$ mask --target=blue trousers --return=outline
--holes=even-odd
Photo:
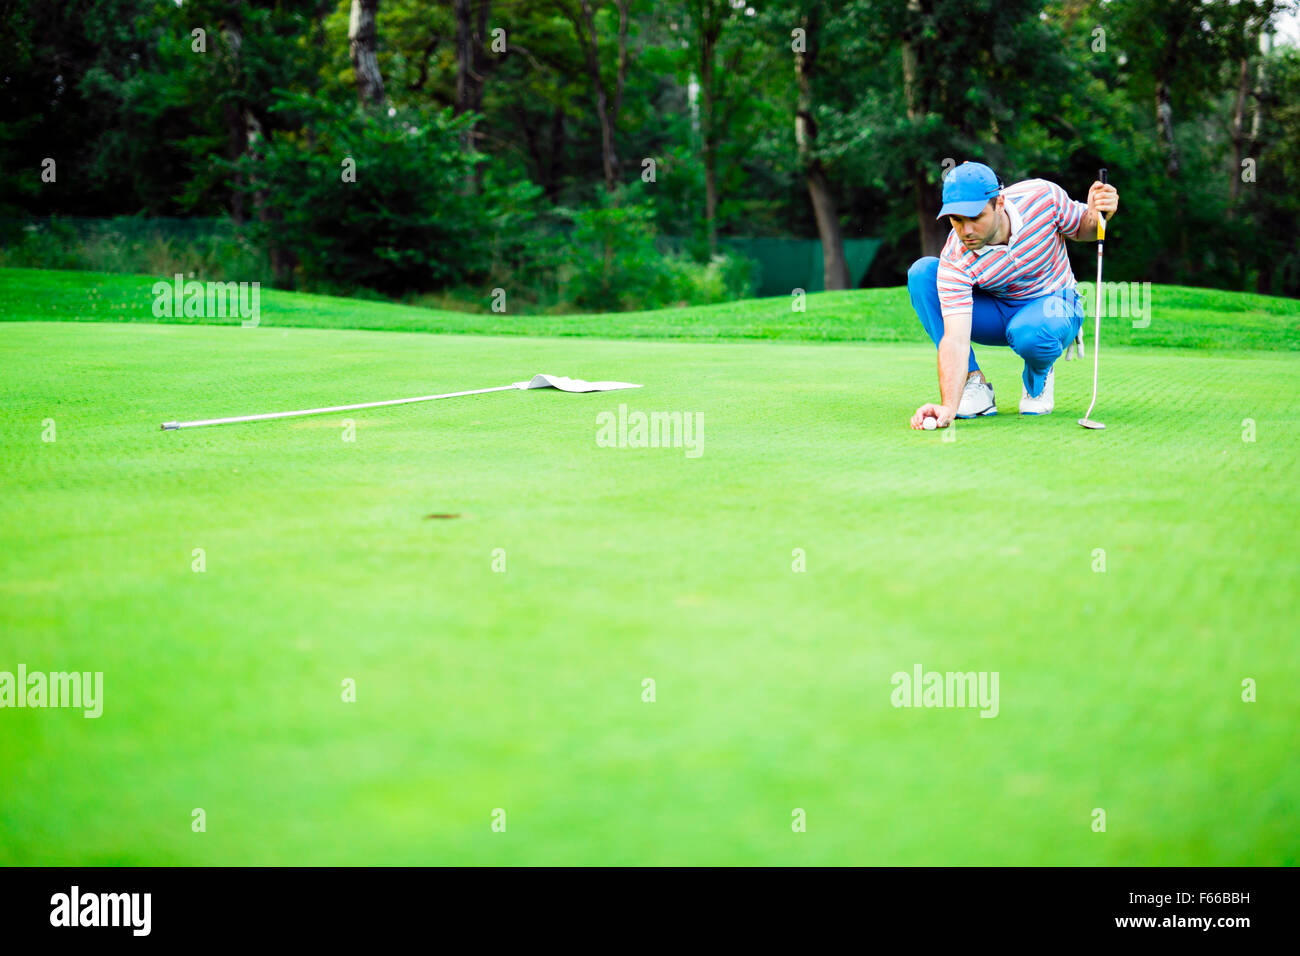
[[[1028,299],[1007,299],[974,289],[971,342],[980,345],[1009,346],[1024,360],[1023,383],[1030,396],[1039,396],[1045,384],[1047,373],[1077,334],[1084,317],[1082,301],[1074,290],[1062,290],[1043,297]],[[908,271],[908,287],[911,301],[926,332],[937,347],[943,335],[944,327],[937,286],[939,258],[925,257],[916,261]],[[968,372],[979,369],[972,347],[968,362]]]

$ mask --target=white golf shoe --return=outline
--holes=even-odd
[[[1040,395],[1032,398],[1022,384],[1022,395],[1019,405],[1019,411],[1021,415],[1042,415],[1051,413],[1054,408],[1054,368],[1048,371],[1045,384]]]
[[[966,419],[982,416],[997,415],[993,386],[989,382],[968,378],[963,390],[956,417],[960,419]]]

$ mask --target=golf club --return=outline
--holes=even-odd
[[[636,384],[609,381],[593,382],[546,374],[538,374],[528,381],[480,389],[356,404],[211,419],[166,422],[161,425],[161,430],[169,430],[293,417],[405,404],[515,389],[554,388],[569,392],[581,392],[604,391],[642,387]]]
[[[1103,251],[1105,234],[1105,220],[1103,215],[1098,211],[1097,273],[1095,306],[1094,365],[1092,400],[1084,417],[1078,420],[1078,424],[1085,428],[1099,430],[1106,428],[1104,424],[1091,418],[1097,397],[1099,365],[1100,320],[1101,316]],[[1103,167],[1099,172],[1099,182],[1107,184],[1107,170]]]

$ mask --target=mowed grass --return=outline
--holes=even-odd
[[[1102,433],[1077,427],[1091,388],[1091,361],[1059,367],[1055,416],[960,422],[951,440],[905,427],[911,411],[934,393],[934,351],[919,344],[716,344],[132,324],[0,323],[0,669],[103,671],[104,716],[52,710],[0,710],[0,862],[7,864],[1295,864],[1300,861],[1296,611],[1300,360],[1294,353],[1103,348]],[[583,395],[510,392],[332,416],[163,433],[159,422],[397,397],[510,383],[541,372],[642,382],[638,391]],[[999,712],[892,707],[892,674],[925,670],[999,672]],[[703,413],[703,450],[597,447],[597,415],[623,403],[632,409]],[[1006,349],[980,353],[1006,411],[1014,413],[1020,363]],[[191,831],[193,809],[206,811],[206,832]],[[791,832],[795,809],[806,812],[807,832]],[[356,702],[340,700],[343,681],[356,681]]]
[[[729,341],[928,342],[910,305],[907,289],[901,287],[815,294],[804,298],[777,297],[694,307],[618,314],[518,315],[510,312],[510,290],[505,290],[505,312],[470,313],[259,289],[259,323],[280,328],[327,328],[469,334]],[[1124,293],[1109,290],[1103,318],[1105,345],[1228,350],[1242,349],[1300,351],[1300,300],[1156,284]],[[158,318],[154,313],[154,283],[173,278],[25,269],[0,269],[0,321],[102,321],[240,325],[240,319],[185,316]],[[493,299],[492,289],[482,290],[485,309]],[[1088,315],[1093,315],[1094,302],[1087,298]]]

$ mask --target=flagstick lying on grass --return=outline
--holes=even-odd
[[[161,430],[167,430],[303,416],[430,401],[440,399],[516,389],[553,388],[568,392],[587,392],[606,391],[642,387],[636,384],[608,381],[593,382],[546,374],[538,374],[528,381],[481,389],[364,403],[221,418],[186,421],[174,421],[162,423]]]

